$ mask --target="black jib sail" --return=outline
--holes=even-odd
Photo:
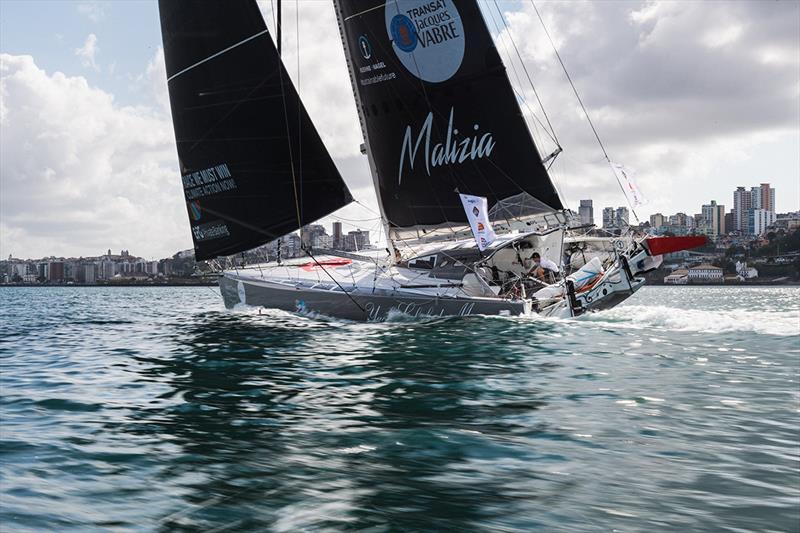
[[[335,0],[343,38],[349,53],[353,82],[362,114],[383,212],[392,228],[422,228],[466,224],[466,216],[457,192],[487,197],[490,208],[524,205],[525,214],[553,212],[563,207],[531,137],[498,53],[475,0]]]
[[[254,0],[159,0],[159,7],[171,107],[184,190],[197,260],[228,255],[252,248],[291,232],[349,203],[352,198],[328,152],[324,146],[284,68]]]

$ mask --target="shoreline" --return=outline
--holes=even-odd
[[[192,287],[219,287],[218,282],[195,283],[165,283],[153,284],[131,283],[95,284],[80,284],[76,283],[70,284],[0,284],[0,288],[12,288],[16,287],[29,288],[69,288],[73,287],[88,288],[105,288],[128,287],[150,288],[151,287],[183,287],[187,288]],[[744,283],[700,283],[682,284],[646,283],[645,286],[650,287],[673,287],[680,288],[705,287],[800,287],[800,281],[793,280],[782,282]]]

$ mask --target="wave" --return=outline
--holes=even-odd
[[[591,314],[581,319],[596,324],[619,327],[650,328],[703,333],[748,332],[779,336],[793,336],[800,335],[800,313],[793,310],[780,312],[751,309],[721,310],[707,310],[680,308],[665,306],[624,305],[610,310]]]

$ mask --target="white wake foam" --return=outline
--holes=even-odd
[[[612,325],[618,327],[651,328],[704,333],[749,332],[761,334],[783,336],[800,335],[800,312],[791,309],[783,312],[769,311],[762,311],[754,309],[713,310],[688,309],[663,306],[648,306],[626,305],[606,311],[591,314],[584,318],[589,322]]]

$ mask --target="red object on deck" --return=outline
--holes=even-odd
[[[682,236],[680,237],[659,237],[649,238],[645,240],[646,245],[653,256],[685,250],[702,246],[708,242],[706,236]]]
[[[336,258],[338,259],[333,259],[316,262],[311,262],[300,265],[303,270],[310,271],[316,270],[325,267],[334,267],[345,266],[351,264],[353,260],[342,258]]]

